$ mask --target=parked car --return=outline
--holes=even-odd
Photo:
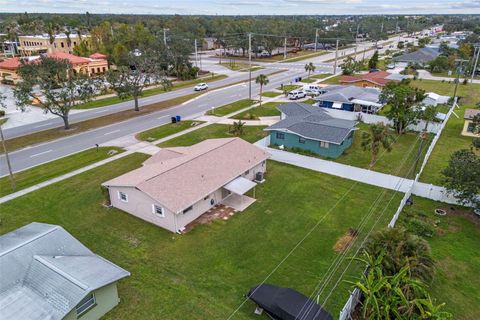
[[[197,84],[194,88],[194,91],[202,91],[208,89],[208,85],[205,83],[201,83]]]
[[[320,94],[322,90],[322,89],[317,85],[308,84],[303,86],[303,91],[308,95],[314,95],[316,96]]]
[[[395,69],[395,64],[388,64],[387,67],[387,69]]]
[[[269,57],[271,56],[269,52],[265,50],[263,50],[259,55],[262,57]]]
[[[306,93],[302,90],[295,90],[288,93],[288,98],[291,100],[295,100],[299,99],[304,98],[306,97]]]

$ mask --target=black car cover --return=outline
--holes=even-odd
[[[333,320],[332,316],[320,306],[312,300],[300,293],[290,288],[284,288],[267,284],[261,284],[251,289],[247,296],[273,318],[280,320]]]

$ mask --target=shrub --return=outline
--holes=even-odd
[[[5,115],[5,111],[4,110],[0,110],[0,117],[4,117]]]
[[[434,227],[432,226],[428,223],[422,220],[414,218],[413,218],[408,221],[408,222],[406,227],[408,231],[418,236],[427,237],[432,237],[435,231]]]

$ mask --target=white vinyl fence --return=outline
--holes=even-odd
[[[412,194],[431,199],[452,204],[458,204],[458,201],[454,197],[447,193],[445,188],[424,183],[418,182],[419,178],[425,167],[429,158],[445,127],[455,107],[459,106],[455,103],[450,109],[444,121],[438,125],[435,129],[436,134],[429,147],[424,158],[422,165],[413,183],[402,199],[397,210],[388,225],[389,228],[393,228],[395,225],[408,200]],[[350,295],[346,303],[340,312],[339,320],[344,320],[351,319],[351,315],[360,301],[361,297],[361,292],[356,287]],[[377,119],[382,116],[361,114],[367,116],[373,116],[378,118],[369,117],[371,119]],[[336,113],[340,110],[332,110]],[[339,112],[346,113],[345,111],[341,111]],[[421,130],[424,128],[420,125]]]

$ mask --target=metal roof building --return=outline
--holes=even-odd
[[[63,319],[78,306],[82,300],[96,290],[106,286],[130,275],[129,272],[95,254],[87,248],[60,226],[34,222],[4,235],[0,236],[0,314],[5,319],[15,320],[54,319]]]

